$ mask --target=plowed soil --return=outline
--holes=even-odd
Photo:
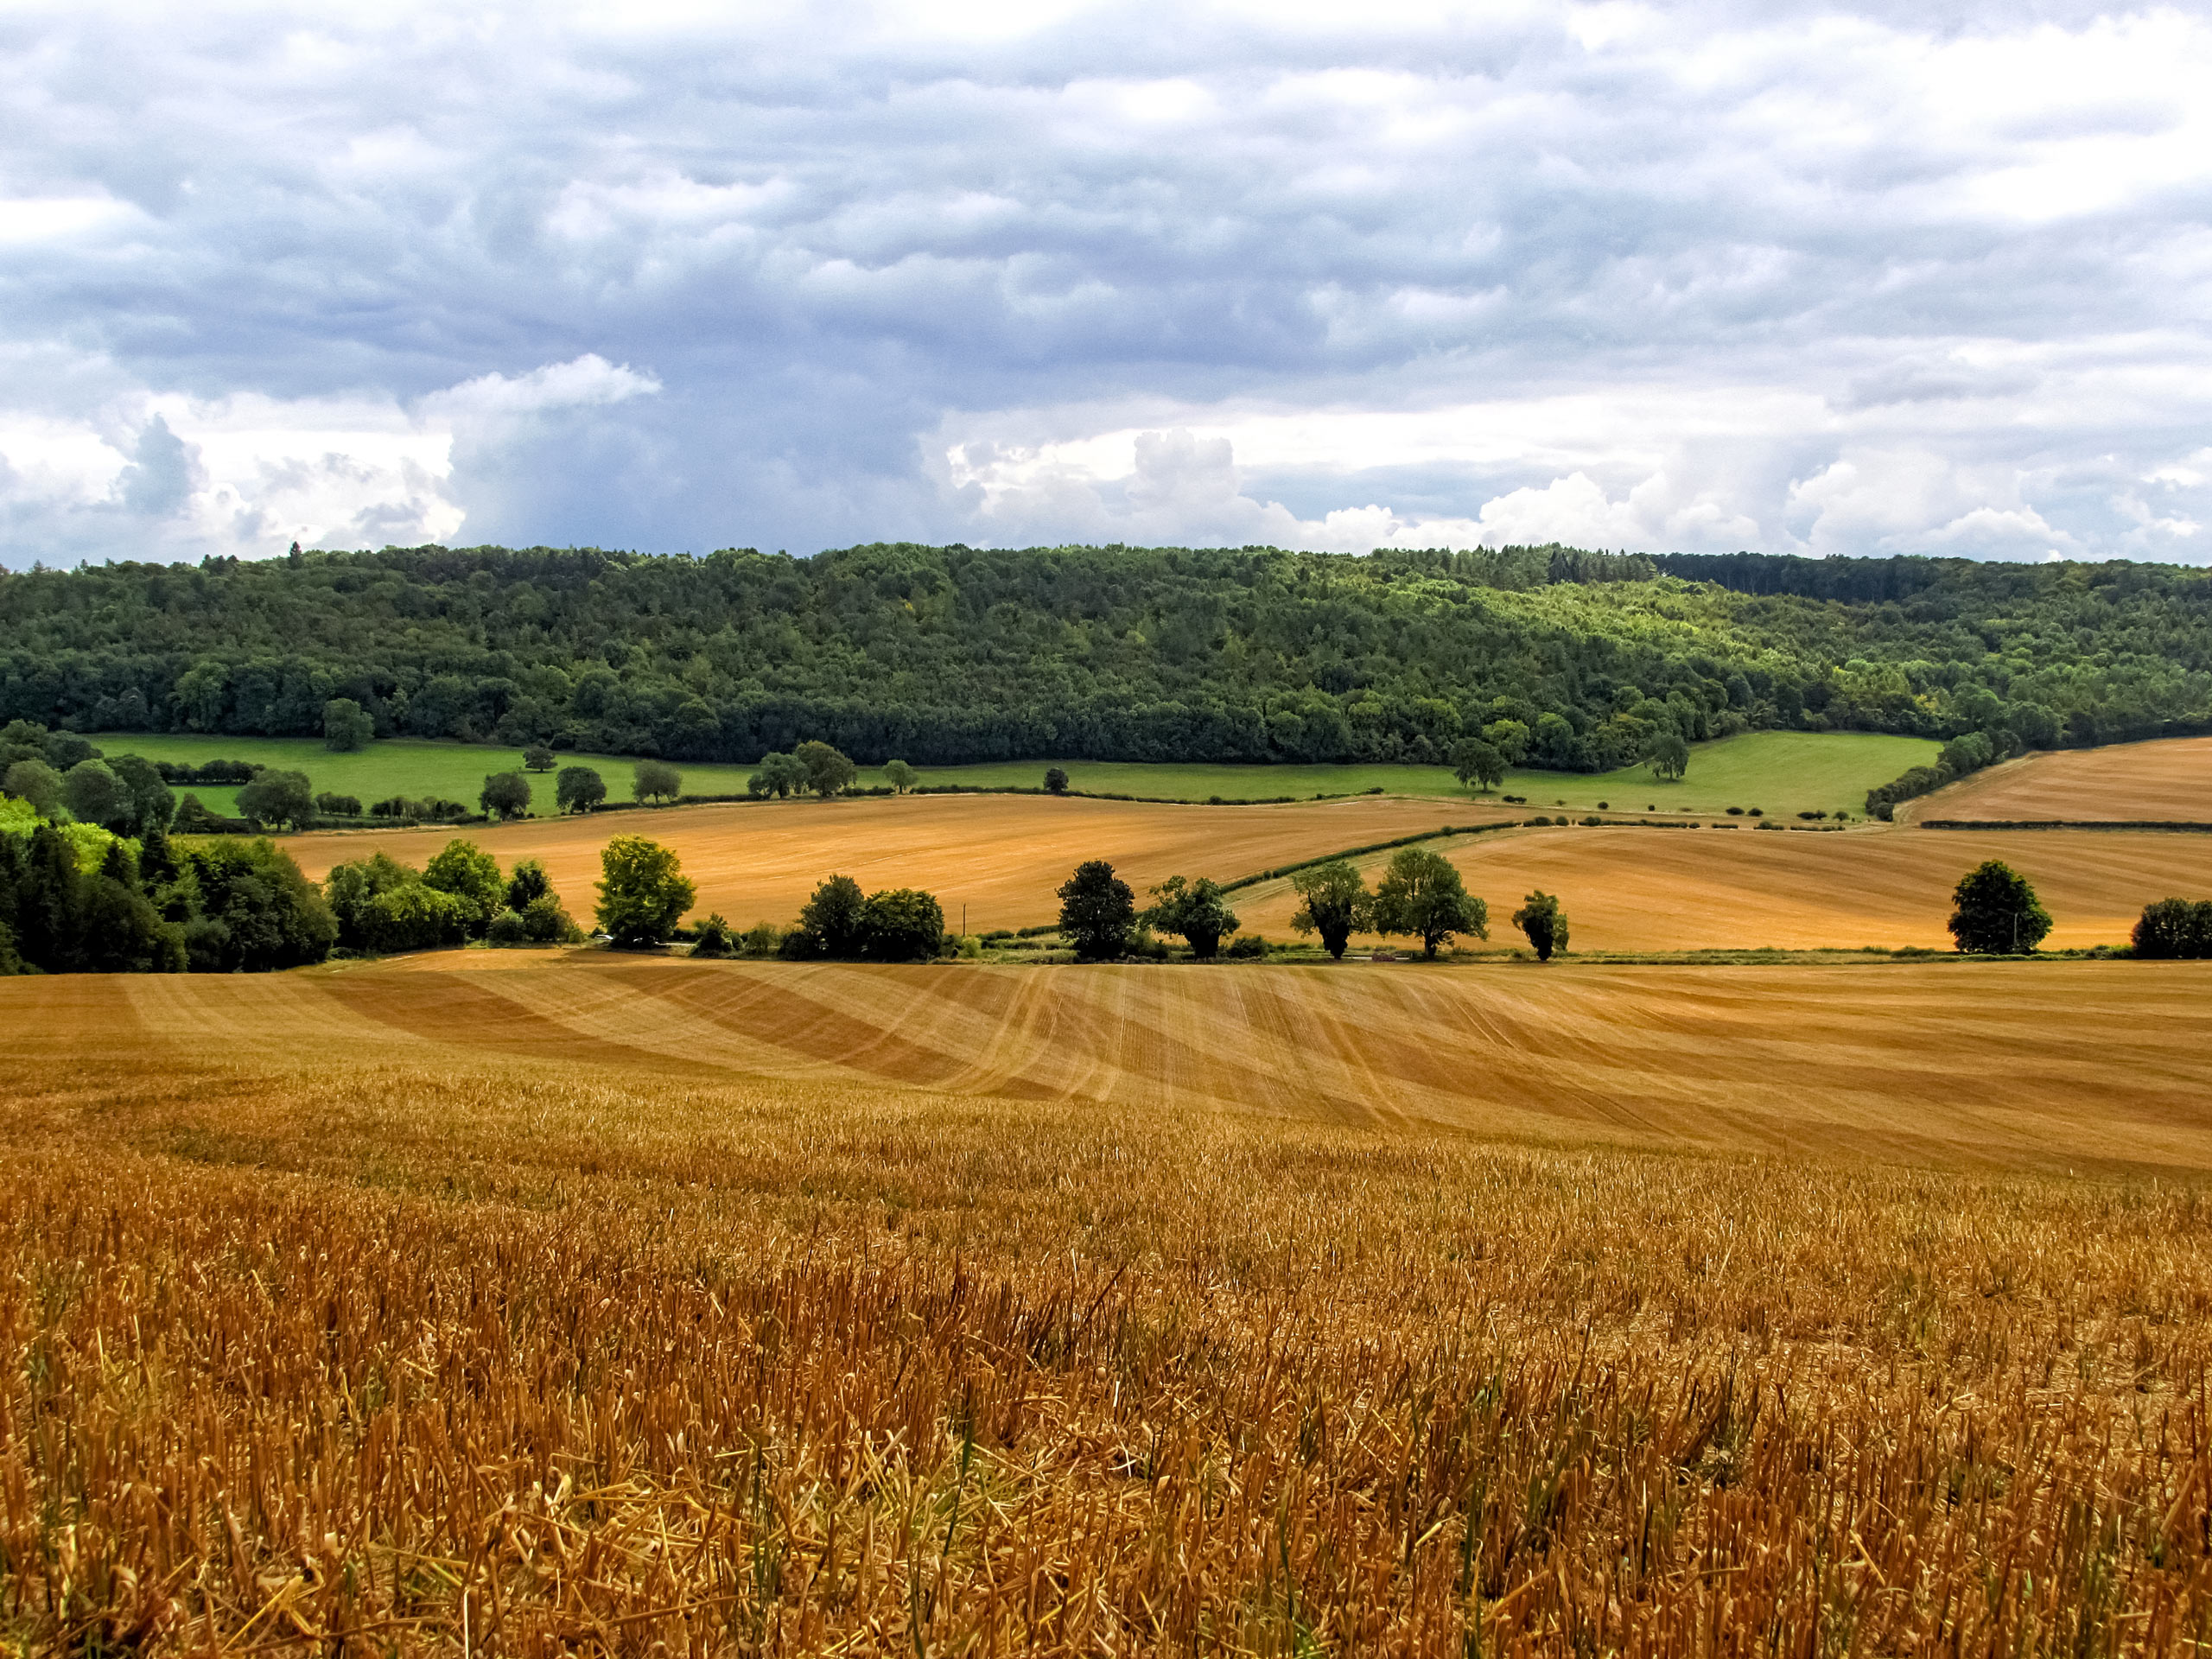
[[[1532,888],[1558,894],[1571,920],[1574,950],[1618,951],[1929,946],[1949,950],[1950,893],[1961,875],[1986,859],[2000,858],[2030,879],[2054,923],[2050,948],[2125,943],[2144,905],[2165,896],[2212,896],[2212,836],[2104,831],[1936,831],[1898,827],[1823,833],[1595,827],[1522,831],[1434,844],[1461,869],[1468,888],[1490,904],[1493,945],[1521,942],[1507,919]],[[1287,880],[1275,880],[1232,895],[1244,929],[1287,939],[1297,900]],[[1389,855],[1358,860],[1372,886]]]
[[[520,858],[541,859],[566,903],[588,918],[603,845],[617,834],[643,834],[675,849],[698,889],[699,912],[717,911],[741,926],[762,918],[788,924],[815,886],[832,874],[849,874],[868,890],[913,886],[936,893],[955,929],[965,904],[970,931],[1047,923],[1058,914],[1055,891],[1080,861],[1104,857],[1138,893],[1174,874],[1226,880],[1329,851],[1454,823],[1485,823],[1518,816],[1517,810],[1382,797],[1285,805],[1200,806],[1012,796],[935,797],[688,807],[474,828],[465,832],[508,867]],[[317,833],[284,842],[311,878],[320,880],[333,864],[382,851],[420,868],[454,831]]]
[[[757,1095],[860,1103],[909,1091],[1185,1116],[1230,1111],[1336,1125],[1427,1125],[1536,1141],[1856,1154],[1926,1163],[2212,1169],[2212,1052],[2200,1039],[2212,964],[1944,963],[1775,968],[1382,964],[896,969],[690,962],[605,954],[468,951],[259,978],[78,977],[0,982],[0,1002],[20,1065],[39,1077],[77,1076],[87,1099],[159,1076],[221,1132],[234,1129],[219,1104],[258,1076],[305,1062],[374,1093],[380,1075],[436,1073],[483,1099],[486,1070],[546,1080],[613,1075],[671,1102],[734,1085]]]
[[[1900,810],[1900,816],[1985,820],[2166,821],[2212,822],[2212,737],[2192,737],[2039,753],[1984,771]]]

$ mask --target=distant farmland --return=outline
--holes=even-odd
[[[1910,817],[1999,820],[2118,820],[2212,822],[2212,737],[2195,737],[2035,753],[1977,774],[1909,806]]]

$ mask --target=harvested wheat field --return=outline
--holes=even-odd
[[[1469,890],[1488,901],[1493,945],[1521,944],[1507,918],[1532,888],[1559,894],[1573,924],[1572,948],[1590,952],[1926,946],[1948,950],[1952,890],[1961,875],[1986,858],[2003,859],[2031,880],[2054,923],[2050,948],[2125,944],[2144,905],[2168,895],[2212,895],[2212,836],[2100,831],[1943,831],[1883,826],[1826,833],[1605,827],[1522,831],[1432,843],[1460,868]],[[1232,895],[1244,927],[1287,938],[1298,899],[1287,880],[1269,881]],[[1381,853],[1357,860],[1372,886],[1389,857]]]
[[[2000,820],[2142,821],[2212,823],[2212,737],[2191,737],[2035,753],[1977,773],[1936,793],[1898,807],[1899,817]]]
[[[719,911],[740,925],[760,918],[787,924],[817,884],[833,873],[851,875],[866,888],[918,887],[937,894],[956,929],[964,903],[972,931],[1043,924],[1058,914],[1054,892],[1080,861],[1105,857],[1140,891],[1177,873],[1224,880],[1337,849],[1451,824],[1503,821],[1518,814],[1498,806],[1383,797],[1276,805],[1205,806],[979,795],[766,803],[626,812],[473,828],[464,832],[508,865],[524,856],[543,860],[556,887],[581,913],[588,912],[602,846],[615,835],[645,834],[676,849],[698,888],[698,911]],[[321,880],[332,864],[378,851],[420,866],[456,831],[309,833],[283,842],[312,879]]]
[[[467,952],[255,979],[48,979],[0,983],[15,1064],[1,1112],[0,1643],[25,1651],[491,1653],[2173,1652],[2212,1622],[2212,1210],[2202,964],[1955,963],[1771,969],[1364,966],[897,970]]]

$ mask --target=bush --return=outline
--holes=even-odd
[[[724,918],[717,912],[710,912],[695,929],[692,955],[696,957],[723,958],[735,954],[735,942],[732,931]]]
[[[741,937],[741,954],[748,957],[761,958],[773,957],[778,954],[784,938],[784,931],[773,923],[762,920],[746,931]]]
[[[1824,821],[1828,815],[1823,810],[1801,810],[1796,815],[1800,820],[1810,822]]]
[[[583,942],[583,932],[553,893],[548,892],[533,898],[521,912],[529,939],[537,944],[578,944]]]
[[[1238,936],[1232,939],[1224,953],[1229,959],[1240,960],[1265,958],[1271,948],[1262,935],[1252,934]]]
[[[1747,810],[1751,817],[1762,817],[1764,814],[1763,808],[1754,806]]]
[[[1726,808],[1726,811],[1728,816],[1739,817],[1744,816],[1745,809],[1740,806],[1732,805]]]
[[[1522,907],[1511,917],[1512,923],[1524,932],[1540,961],[1548,962],[1554,953],[1566,950],[1569,938],[1568,919],[1560,909],[1556,897],[1537,890],[1529,894]]]
[[[1601,800],[1596,804],[1599,810],[1611,810],[1609,802]]]
[[[372,897],[360,912],[360,932],[367,950],[382,954],[454,946],[465,943],[473,928],[474,914],[465,900],[415,880],[391,887]]]
[[[485,938],[487,944],[496,948],[510,948],[524,946],[531,944],[524,918],[514,910],[503,908],[492,919],[486,931]]]
[[[2212,956],[2212,901],[2190,901],[2180,899],[2158,900],[2145,907],[2133,931],[2132,942],[2135,956],[2147,959],[2202,959]]]
[[[916,889],[893,889],[874,893],[866,899],[861,914],[861,952],[870,960],[889,962],[926,960],[938,955],[944,936],[942,907],[932,895]]]
[[[421,873],[379,852],[365,859],[338,864],[327,873],[322,888],[337,927],[336,942],[342,948],[356,951],[374,950],[366,935],[367,906],[383,893],[400,886],[421,883]]]

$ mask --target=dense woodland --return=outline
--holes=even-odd
[[[1662,735],[1696,741],[1758,728],[1990,734],[2001,749],[2094,743],[2212,727],[2212,579],[2201,570],[2134,563],[2017,565],[1961,561],[1615,555],[1558,548],[1340,556],[1274,551],[1069,548],[998,550],[872,544],[803,559],[729,550],[700,559],[582,550],[424,548],[0,575],[0,715],[80,731],[176,730],[255,735],[321,734],[331,698],[358,701],[379,734],[465,737],[694,760],[745,760],[819,738],[868,764],[896,756],[924,765],[1040,756],[1131,760],[1444,762],[1458,741],[1510,721],[1528,765],[1596,771],[1637,760]]]

